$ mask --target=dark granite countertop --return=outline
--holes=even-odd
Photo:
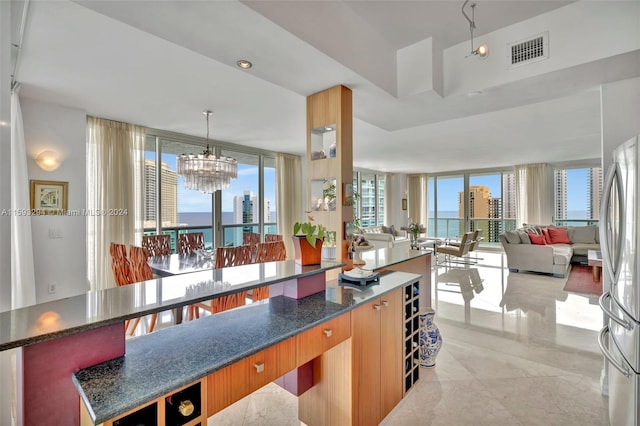
[[[218,370],[352,309],[358,305],[418,279],[419,275],[401,272],[394,272],[381,277],[379,284],[362,291],[340,287],[335,282],[328,286],[327,290],[298,300],[279,296],[234,310],[228,311],[165,329],[127,341],[125,356],[78,371],[73,379],[95,423],[100,423],[208,375]]]
[[[291,260],[279,262],[272,262],[209,270],[156,279],[100,291],[92,291],[76,296],[57,300],[0,313],[0,351],[41,342],[97,328],[153,313],[181,307],[185,305],[249,289],[311,275],[344,266],[341,262],[323,261],[321,265],[301,266]]]

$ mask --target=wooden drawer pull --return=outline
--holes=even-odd
[[[326,336],[327,337],[331,337],[332,335],[332,330],[330,329],[326,329],[325,328],[324,333]]]
[[[255,363],[254,366],[256,370],[257,373],[261,373],[264,372],[264,363]]]

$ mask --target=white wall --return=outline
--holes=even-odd
[[[68,200],[68,210],[83,210],[86,206],[86,115],[83,111],[21,98],[21,106],[24,124],[27,149],[29,178],[39,180],[66,181],[69,187]],[[32,216],[32,234],[34,254],[36,289],[36,299],[38,303],[79,294],[87,291],[86,220],[84,216],[49,216]],[[46,149],[60,153],[63,163],[56,171],[48,172],[40,169],[32,158]],[[62,238],[49,238],[49,230],[59,231]],[[47,293],[51,282],[56,282],[56,292],[52,294]]]
[[[406,210],[402,210],[402,199],[407,197],[406,193],[407,183],[407,174],[399,174],[387,173],[385,176],[385,201],[386,205],[385,226],[394,225],[399,230],[401,226],[407,225],[408,213]]]
[[[640,134],[640,78],[634,78],[604,85],[601,88],[602,139],[602,151],[603,169],[605,170],[611,162],[611,155],[614,148],[634,136]]]

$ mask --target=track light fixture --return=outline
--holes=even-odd
[[[488,46],[485,42],[474,49],[474,41],[473,34],[476,27],[475,22],[475,11],[476,3],[473,3],[470,5],[471,9],[471,18],[465,13],[465,8],[469,2],[469,0],[465,0],[465,1],[462,7],[462,13],[464,17],[468,20],[470,26],[471,42],[471,53],[467,57],[473,55],[477,56],[482,59],[486,58],[489,54],[489,50]]]

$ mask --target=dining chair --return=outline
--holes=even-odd
[[[286,248],[284,243],[281,239],[276,241],[260,243],[257,246],[257,250],[255,263],[261,263],[275,261],[281,261],[286,260]],[[252,290],[251,295],[251,300],[256,301],[270,298],[269,297],[269,286],[263,286]]]
[[[260,243],[257,246],[257,250],[255,259],[255,263],[259,263],[275,261],[279,261],[286,260],[286,250],[283,240]]]
[[[178,254],[190,254],[196,251],[204,248],[204,242],[203,233],[199,232],[191,233],[180,234],[178,238]]]
[[[138,270],[134,272],[134,268],[127,254],[126,246],[124,244],[114,243],[110,243],[110,251],[115,282],[117,286],[122,286],[131,284],[137,281],[135,277],[139,276]],[[140,318],[136,318],[130,333],[132,336],[140,320]],[[130,320],[125,320],[125,330],[129,330]],[[145,258],[145,264],[146,262],[146,256]]]
[[[280,234],[265,234],[265,242],[282,241],[283,241],[283,236]]]
[[[257,244],[260,243],[260,235],[259,233],[249,232],[244,232],[243,235],[243,245],[247,245],[249,246],[251,250],[250,252],[252,257],[255,258],[256,248],[257,250]]]
[[[153,279],[153,273],[147,261],[149,256],[148,252],[145,248],[137,246],[131,246],[129,253],[131,269],[132,283],[145,281]],[[153,313],[151,316],[148,332],[153,332],[157,322],[157,313]],[[130,335],[133,336],[140,321],[140,316],[134,320]]]
[[[146,235],[142,237],[142,247],[148,251],[149,256],[155,256],[153,257],[169,255],[172,253],[170,235],[164,234],[158,235]]]
[[[245,305],[248,292],[243,291],[233,294],[219,297],[212,300],[200,302],[193,305],[195,307],[189,311],[189,319],[199,318],[199,308],[207,311],[213,314],[240,306]],[[252,263],[251,248],[247,245],[232,247],[217,247],[215,257],[215,268],[219,269],[228,267],[244,265]]]

